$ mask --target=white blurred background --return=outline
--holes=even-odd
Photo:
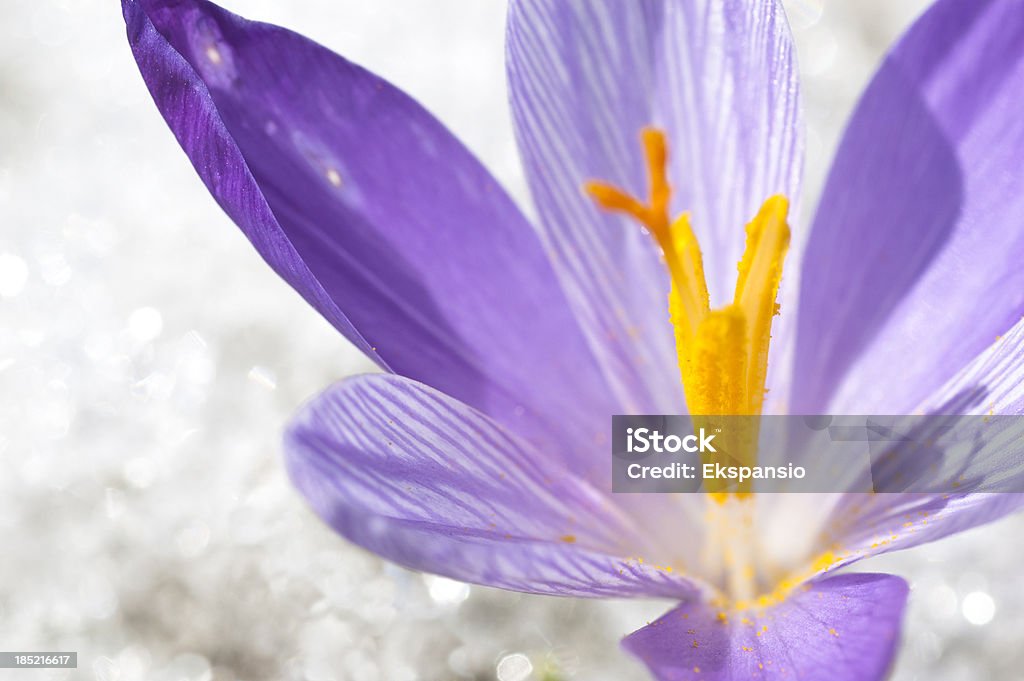
[[[521,596],[410,573],[350,546],[320,525],[286,481],[278,446],[283,425],[295,407],[334,380],[370,366],[268,269],[210,198],[151,103],[126,44],[118,3],[111,0],[2,0],[0,28],[0,457],[0,650],[77,650],[78,670],[8,671],[2,678],[179,681],[291,679],[380,681],[609,679],[642,678],[641,668],[617,649],[617,640],[667,609],[664,603],[588,602]],[[415,95],[461,136],[519,199],[526,200],[505,102],[502,0],[230,0],[223,4],[241,14],[294,28],[378,72]],[[1020,578],[1023,521],[1012,520],[863,567],[903,573],[914,586],[896,680],[1024,679],[1024,594]],[[925,5],[924,0],[791,0],[787,5],[800,51],[809,134],[808,198],[815,196],[845,118],[886,47]]]

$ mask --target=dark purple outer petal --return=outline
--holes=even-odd
[[[765,611],[721,617],[715,609],[700,601],[682,605],[624,640],[624,647],[642,660],[658,681],[729,681],[750,679],[800,681],[879,681],[889,669],[899,636],[900,623],[908,592],[906,583],[898,577],[878,574],[848,574],[816,581],[799,588],[782,603]]]
[[[714,305],[730,302],[745,238],[744,227],[767,197],[780,192],[796,200],[802,168],[802,132],[795,53],[780,2],[766,0],[511,0],[508,29],[508,71],[514,123],[541,226],[556,256],[555,265],[611,386],[636,413],[673,413],[682,406],[672,328],[667,315],[668,277],[660,254],[649,236],[628,219],[599,211],[581,189],[585,181],[600,178],[643,196],[648,182],[639,142],[640,129],[651,124],[665,129],[669,139],[675,214],[692,210],[694,228],[701,242]],[[796,247],[787,266],[795,273]]]
[[[294,483],[326,522],[349,540],[404,566],[470,582],[535,593],[583,596],[647,595],[680,598],[692,596],[695,588],[679,574],[636,559],[647,551],[644,528],[622,512],[607,493],[576,477],[556,455],[543,454],[480,413],[428,387],[397,376],[373,375],[349,379],[330,389],[301,410],[288,429],[286,438],[287,466]]]
[[[418,379],[467,402],[562,455],[577,456],[565,442],[589,443],[606,429],[606,416],[616,410],[534,231],[495,180],[447,130],[412,99],[379,78],[295,33],[238,18],[203,0],[123,0],[130,44],[155,102],[209,190],[274,269],[353,342],[391,371]]]
[[[1024,177],[1020,160],[1024,155],[1024,119],[1019,112],[1024,96],[1024,5],[1018,0],[939,0],[892,50],[860,102],[840,147],[821,202],[804,259],[792,411],[798,413],[907,413],[1019,320],[1024,309]]]

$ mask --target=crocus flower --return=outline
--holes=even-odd
[[[384,372],[336,384],[300,411],[285,436],[289,474],[320,516],[346,538],[404,566],[475,583],[535,593],[585,597],[660,596],[681,604],[624,641],[658,679],[878,679],[891,663],[908,588],[898,576],[834,572],[864,557],[928,542],[996,518],[1020,506],[1018,495],[915,496],[781,495],[612,495],[608,475],[608,416],[620,413],[711,413],[918,413],[972,395],[960,413],[1022,412],[1024,201],[1018,159],[1024,156],[1024,5],[1018,0],[939,0],[891,50],[852,116],[809,230],[793,222],[801,180],[802,128],[794,50],[783,13],[775,0],[511,0],[508,21],[508,73],[516,133],[539,219],[532,225],[478,161],[423,108],[392,85],[295,33],[234,16],[203,0],[122,0],[131,48],[156,104],[211,193],[273,268]]]

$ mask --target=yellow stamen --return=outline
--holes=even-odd
[[[766,201],[753,221],[747,225],[747,241],[744,254],[738,266],[739,271],[734,300],[744,311],[748,324],[749,350],[747,388],[746,414],[761,414],[767,370],[769,344],[772,319],[779,309],[776,300],[781,279],[784,259],[789,246],[790,232],[787,222],[788,200],[781,196],[773,196]]]
[[[712,460],[753,466],[759,429],[755,419],[722,430],[718,416],[759,416],[763,407],[772,318],[779,311],[776,302],[790,236],[787,220],[788,200],[782,196],[769,197],[747,227],[746,249],[738,265],[738,276],[733,303],[715,311],[710,310],[702,253],[686,212],[670,220],[671,188],[667,178],[668,150],[664,134],[656,128],[646,128],[640,133],[649,179],[647,200],[640,199],[624,190],[604,182],[589,181],[584,187],[601,208],[630,216],[649,231],[662,252],[672,280],[669,296],[670,319],[674,327],[679,369],[687,404],[695,426],[720,430],[719,449]],[[711,498],[722,504],[728,496],[715,487]],[[736,492],[739,497],[746,496],[749,486]]]
[[[747,319],[743,309],[735,304],[719,310],[712,311],[700,325],[687,357],[689,363],[684,375],[687,397],[698,404],[691,406],[691,410],[701,415],[732,415],[737,405],[742,404],[745,398],[747,377],[747,354],[745,343],[747,335]]]
[[[671,189],[666,174],[668,151],[664,134],[656,128],[645,128],[641,134],[649,178],[648,197],[644,201],[617,187],[603,182],[588,182],[584,188],[602,208],[630,216],[649,231],[663,253],[672,280],[669,298],[670,318],[675,330],[679,369],[690,413],[695,416],[759,415],[763,405],[772,318],[778,311],[776,300],[790,236],[787,222],[788,200],[782,196],[769,197],[747,228],[746,248],[738,267],[739,273],[733,303],[719,310],[710,310],[702,255],[687,212],[672,221],[669,216]]]
[[[670,227],[670,248],[680,262],[677,273],[672,273],[672,286],[669,297],[670,317],[676,330],[677,338],[677,347],[689,347],[697,333],[699,326],[709,313],[709,298],[700,247],[691,227],[689,213],[682,213]],[[685,385],[687,366],[680,354],[680,368]]]

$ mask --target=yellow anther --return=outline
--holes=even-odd
[[[669,228],[669,247],[674,254],[677,262],[677,270],[672,272],[672,285],[669,298],[670,317],[676,330],[677,338],[677,347],[688,347],[697,333],[699,326],[709,313],[709,298],[700,247],[691,227],[689,213],[682,213]],[[680,354],[680,369],[685,384],[685,371],[684,356]]]
[[[737,405],[742,403],[746,391],[747,355],[745,346],[747,334],[747,321],[743,311],[738,305],[731,305],[722,309],[712,311],[700,325],[687,357],[687,366],[684,370],[684,380],[691,413],[705,415],[733,415]]]
[[[739,274],[733,303],[742,307],[747,320],[749,344],[748,375],[746,391],[747,403],[742,414],[760,414],[763,402],[772,319],[778,310],[776,300],[782,274],[783,262],[790,242],[790,232],[787,222],[788,200],[781,196],[773,196],[766,201],[753,221],[747,225],[747,241],[744,254],[738,266]]]

